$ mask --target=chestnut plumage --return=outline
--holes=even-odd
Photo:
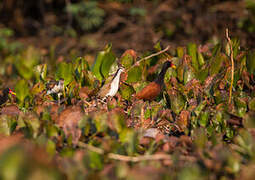
[[[136,98],[146,100],[152,100],[157,97],[160,93],[164,85],[164,77],[166,72],[169,67],[175,68],[175,66],[171,61],[167,61],[163,64],[162,69],[158,76],[154,81],[150,83],[145,87],[138,93],[136,94]]]

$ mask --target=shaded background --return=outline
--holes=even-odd
[[[56,53],[63,55],[70,52],[73,48],[82,54],[87,53],[94,53],[105,46],[108,43],[112,43],[114,52],[120,55],[125,50],[131,48],[141,52],[142,51],[151,50],[156,43],[160,41],[164,46],[169,45],[175,46],[184,45],[191,41],[200,44],[208,42],[216,42],[224,37],[225,28],[229,28],[232,36],[239,38],[242,46],[254,47],[255,15],[255,2],[251,0],[233,1],[207,0],[111,0],[93,1],[85,0],[0,0],[0,28],[8,28],[14,32],[13,38],[26,45],[34,45],[41,48],[55,47]]]

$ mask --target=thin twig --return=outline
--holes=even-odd
[[[229,99],[228,103],[230,106],[232,97],[232,92],[234,77],[234,62],[233,53],[233,49],[232,45],[231,40],[229,37],[229,33],[227,28],[226,31],[226,36],[228,43],[230,47],[230,51],[231,67],[231,82],[229,92]]]
[[[171,156],[168,154],[163,154],[145,155],[133,157],[134,156],[128,156],[112,153],[108,153],[106,156],[110,159],[122,161],[129,162],[138,162],[143,161],[160,160],[171,160]],[[106,153],[105,152],[104,150],[94,146],[90,145],[87,144],[82,142],[78,142],[78,146],[89,150],[90,151],[95,152],[102,155]]]
[[[129,68],[125,71],[127,71],[135,66],[138,66],[141,62],[151,58],[155,56],[157,56],[167,51],[170,47],[171,46],[167,46],[166,48],[156,53],[154,53],[150,55],[143,58],[142,58],[134,64]]]

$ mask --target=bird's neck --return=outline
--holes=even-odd
[[[121,73],[121,71],[119,70],[113,79],[112,83],[110,83],[114,86],[118,86],[119,84],[120,77]]]
[[[163,68],[165,69],[162,69],[160,73],[156,79],[153,81],[156,82],[158,84],[162,86],[164,83],[164,77],[166,72],[168,68]]]

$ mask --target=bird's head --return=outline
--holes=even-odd
[[[176,69],[176,66],[171,62],[173,61],[166,61],[163,65],[162,69],[166,69],[170,67],[174,69]]]
[[[9,95],[8,94],[16,95],[16,93],[9,88],[5,88],[3,91],[3,94]]]

